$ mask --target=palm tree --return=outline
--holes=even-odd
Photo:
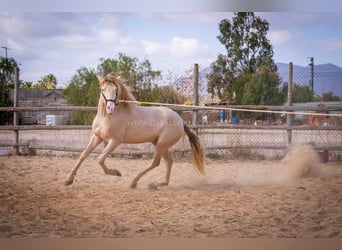
[[[52,74],[51,73],[47,75],[46,75],[40,80],[39,80],[37,84],[34,85],[34,88],[43,89],[56,89],[57,85],[57,81],[56,77]]]

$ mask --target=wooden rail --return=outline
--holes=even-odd
[[[204,130],[217,129],[240,129],[263,130],[289,130],[287,129],[296,130],[310,130],[319,131],[317,130],[324,131],[342,131],[342,126],[293,126],[281,125],[277,126],[267,125],[241,125],[221,124],[223,125],[217,124],[210,124],[208,125],[188,125],[189,128],[194,129]],[[91,125],[53,125],[49,126],[45,125],[3,125],[5,126],[0,126],[0,130],[13,130],[11,131],[18,130],[84,130],[91,129]]]
[[[254,105],[229,105],[225,106],[221,105],[213,105],[209,106],[217,109],[226,107],[240,109],[253,110],[258,109],[256,110],[281,111],[309,111],[313,113],[318,112],[330,112],[328,111],[337,112],[342,112],[342,105],[333,105],[326,107],[322,107],[316,106],[318,107],[302,106],[276,106]],[[57,106],[45,107],[47,106],[41,107],[29,107],[0,107],[0,111],[14,112],[27,111],[31,111],[35,112],[40,111],[85,111],[83,112],[91,111],[96,112],[98,107],[92,106]],[[198,106],[174,107],[170,106],[171,109],[182,111],[205,110],[207,106]]]
[[[19,131],[40,130],[91,130],[91,125],[57,125],[53,126],[41,125],[7,125],[5,126],[0,126],[0,131],[15,131],[15,142],[7,143],[0,139],[0,147],[13,147],[13,152],[18,152],[18,148],[22,146],[33,149],[42,149],[59,151],[82,152],[82,148],[63,147],[57,146],[41,146],[20,142],[19,138],[20,134]],[[219,124],[199,125],[189,125],[190,128],[198,130],[200,136],[203,135],[213,133],[224,133],[225,130],[232,130],[236,129],[241,130],[257,130],[298,131],[308,130],[309,131],[342,131],[342,126],[303,126],[281,125],[277,126],[265,125],[243,125],[223,124],[217,123]],[[55,106],[53,107],[0,107],[0,111],[18,112],[23,111],[31,111],[35,112],[42,111],[73,111],[96,112],[98,107],[72,106]],[[340,113],[342,110],[342,106],[316,107],[314,109],[311,107],[285,106],[253,106],[249,105],[245,106],[235,106],[232,107],[271,110],[300,111],[304,111],[315,112],[336,112]],[[261,149],[286,150],[291,143],[288,142],[287,145],[266,145],[241,145],[237,146],[227,145],[211,146],[205,148],[208,150],[231,149]],[[323,145],[316,145],[313,147],[317,150],[331,150],[342,151],[342,141],[341,144],[329,146]],[[184,111],[199,110],[200,108],[190,107],[176,107],[175,110]],[[144,152],[139,152],[136,154],[144,154]]]

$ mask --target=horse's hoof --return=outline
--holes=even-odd
[[[121,177],[122,176],[120,172],[121,171],[119,171],[115,169],[109,169],[107,173],[106,174],[110,175],[117,176]]]
[[[134,189],[137,187],[137,182],[135,182],[133,181],[130,186],[133,190]]]
[[[154,183],[150,183],[148,187],[149,187],[150,190],[159,190],[159,187],[158,189],[159,185]]]
[[[122,176],[121,172],[115,169],[114,170],[114,175],[121,177]]]
[[[64,183],[65,186],[68,186],[72,184],[73,182],[73,180],[66,180]]]

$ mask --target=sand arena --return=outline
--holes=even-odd
[[[79,237],[124,237],[128,238],[149,237],[309,237],[342,237],[342,170],[340,161],[320,165],[314,152],[309,148],[296,148],[281,161],[240,161],[206,160],[206,176],[199,175],[193,168],[189,159],[176,159],[171,174],[170,186],[157,189],[148,188],[151,182],[159,182],[164,178],[165,168],[163,164],[142,178],[135,189],[130,189],[130,181],[150,163],[150,159],[107,158],[107,167],[115,167],[121,171],[122,177],[105,176],[94,155],[88,158],[81,167],[72,186],[67,187],[63,185],[66,175],[76,161],[76,157],[40,156],[0,156],[0,237],[39,237],[56,238]]]

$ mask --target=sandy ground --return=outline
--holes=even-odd
[[[131,180],[150,163],[150,159],[108,158],[106,162],[109,167],[119,169],[123,177],[106,176],[98,165],[95,157],[88,158],[81,167],[72,186],[64,186],[65,177],[76,161],[75,157],[22,156],[14,157],[0,157],[0,237],[49,237],[53,238],[80,237],[222,237],[342,237],[342,162],[320,165],[310,150],[302,149],[294,152],[282,161],[206,161],[206,176],[200,176],[193,168],[190,162],[185,159],[175,161],[169,186],[151,190],[148,183],[163,181],[165,169],[163,164],[142,178],[135,189],[129,188]]]

